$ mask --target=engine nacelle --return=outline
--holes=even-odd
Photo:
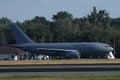
[[[80,58],[80,54],[79,51],[75,50],[69,50],[71,51],[66,51],[65,54],[64,58],[65,57],[67,59],[76,59]]]

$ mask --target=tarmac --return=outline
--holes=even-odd
[[[30,64],[32,65],[0,65],[0,74],[87,74],[85,73],[92,74],[120,74],[120,64],[32,64],[34,65]]]

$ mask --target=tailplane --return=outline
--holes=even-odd
[[[33,41],[21,30],[18,26],[14,24],[10,24],[9,26],[12,33],[15,39],[17,45],[18,44],[22,44],[29,43],[33,43]]]

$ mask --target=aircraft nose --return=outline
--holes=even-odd
[[[114,49],[114,48],[108,45],[105,45],[106,48],[105,49],[109,51],[113,51]]]
[[[109,47],[105,50],[107,50],[107,52],[111,52],[115,50],[113,49],[115,48]]]
[[[111,47],[110,46],[110,50],[113,51],[115,49]]]

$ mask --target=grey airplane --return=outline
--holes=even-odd
[[[83,58],[102,58],[115,59],[115,58],[112,52],[113,52],[114,49],[107,44],[98,42],[88,42],[72,43],[37,43],[30,39],[16,24],[10,24],[9,26],[12,33],[15,39],[16,43],[14,46],[15,47],[17,47],[29,52],[29,58],[31,58],[34,54],[39,55],[43,54],[41,55],[54,56],[60,56],[58,57],[68,59]]]

